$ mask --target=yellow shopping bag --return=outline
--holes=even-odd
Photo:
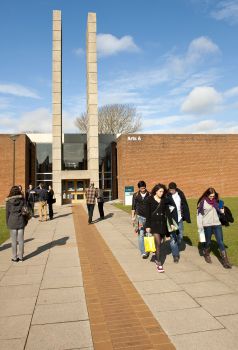
[[[154,252],[156,251],[154,237],[152,236],[145,236],[144,238],[144,242],[145,252]]]

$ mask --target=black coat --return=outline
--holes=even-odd
[[[52,189],[48,191],[47,199],[47,203],[49,204],[53,204],[54,191]]]
[[[135,213],[140,216],[145,217],[146,217],[146,204],[147,200],[150,195],[148,191],[147,190],[144,199],[141,195],[140,191],[139,191],[133,194],[132,203],[132,210],[135,210]]]
[[[172,222],[172,217],[170,212],[169,207],[166,203],[166,199],[162,198],[160,203],[157,202],[154,198],[154,196],[150,196],[147,200],[146,205],[146,222],[145,227],[147,228],[151,228],[151,233],[158,233],[163,236],[164,235],[168,236],[170,235],[167,228],[167,219],[171,226]]]
[[[189,206],[188,205],[186,198],[183,192],[179,189],[177,189],[177,191],[181,199],[181,210],[182,220],[188,222],[186,223],[191,223]],[[173,199],[172,194],[168,192],[167,197],[167,203],[170,205],[175,207],[175,210],[172,211],[172,216],[178,224],[178,214],[176,209],[176,205]]]
[[[22,214],[22,206],[23,208],[25,202],[23,196],[21,195],[18,195],[6,198],[6,222],[9,229],[22,229],[26,226],[26,222],[25,218]]]

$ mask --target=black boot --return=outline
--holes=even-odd
[[[225,250],[221,252],[222,262],[224,268],[228,269],[232,268],[232,267],[228,259],[227,255],[226,250]]]
[[[210,249],[209,248],[205,248],[204,251],[204,257],[206,262],[208,263],[212,263],[210,255]]]

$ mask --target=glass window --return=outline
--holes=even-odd
[[[84,182],[82,181],[77,181],[77,191],[83,191],[84,189]]]
[[[67,184],[67,190],[70,191],[74,191],[75,190],[74,185],[74,181],[68,181]]]
[[[52,173],[52,144],[50,143],[37,143],[36,146],[36,172],[39,173]]]
[[[63,153],[63,170],[87,170],[87,136],[84,134],[65,134],[64,136]]]
[[[77,200],[83,200],[84,199],[84,195],[82,194],[77,194]]]

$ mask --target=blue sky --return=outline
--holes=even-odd
[[[9,0],[1,2],[0,9],[0,133],[25,132],[51,132],[51,58],[52,36],[52,10],[57,9],[62,10],[63,33],[63,132],[78,132],[73,120],[86,110],[86,79],[85,44],[87,12],[97,12],[98,81],[99,85],[99,106],[114,103],[129,103],[135,105],[142,118],[143,124],[142,133],[238,133],[237,117],[238,105],[238,0],[60,0],[56,1],[44,0]]]

